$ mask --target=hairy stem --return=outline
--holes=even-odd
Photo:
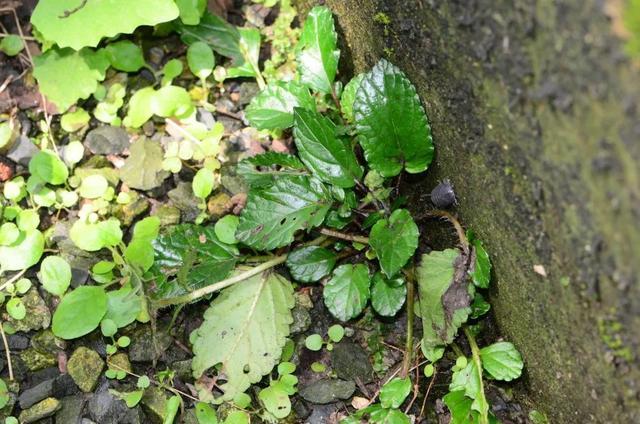
[[[420,218],[443,218],[449,221],[453,226],[458,236],[461,245],[465,253],[468,253],[469,249],[469,243],[464,230],[462,226],[456,217],[450,213],[446,211],[442,210],[434,210],[426,213]]]
[[[325,228],[321,228],[319,232],[324,235],[331,237],[340,239],[348,241],[352,241],[364,244],[369,244],[369,238],[367,237],[343,233],[333,230]]]
[[[482,364],[480,356],[480,350],[477,344],[474,336],[468,327],[464,325],[463,330],[465,335],[469,343],[472,352],[472,356],[476,369],[478,375],[479,385],[479,392],[480,396],[485,397],[484,390],[484,382],[482,376]],[[489,424],[488,415],[488,408],[481,408],[482,410],[480,413],[479,424]],[[483,404],[487,405],[486,399],[483,399]]]

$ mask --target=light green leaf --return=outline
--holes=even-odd
[[[160,225],[160,220],[156,217],[147,217],[136,224],[134,228],[134,233],[132,239],[124,251],[124,255],[128,262],[133,265],[138,266],[145,272],[153,265],[154,259],[154,250],[151,242],[158,236]]]
[[[11,398],[11,395],[10,395],[6,384],[4,380],[0,378],[0,408],[4,408],[7,404]],[[18,422],[15,417],[13,422],[9,422],[9,418],[13,418],[13,417],[10,417],[6,419],[5,424],[14,424],[12,423],[18,424]]]
[[[196,197],[202,199],[206,199],[211,193],[214,187],[215,179],[214,173],[209,169],[205,168],[201,168],[195,175],[192,184],[193,191]]]
[[[187,61],[189,68],[194,75],[201,79],[206,79],[212,72],[215,65],[215,58],[210,46],[204,42],[198,40],[189,46],[187,52]]]
[[[473,412],[471,406],[474,400],[466,396],[464,390],[459,390],[457,391],[451,391],[442,398],[444,402],[451,414],[451,424],[468,424],[473,422]]]
[[[64,49],[52,48],[43,54],[34,58],[34,68],[33,75],[37,79],[40,92],[56,105],[60,112],[64,112],[78,100],[87,98],[98,89],[98,81],[102,81],[105,77],[105,72],[110,64],[103,49],[96,52],[89,49],[77,51],[68,48]]]
[[[118,327],[116,325],[114,321],[106,318],[102,320],[100,324],[101,332],[105,337],[111,337],[115,335],[117,331]]]
[[[294,108],[294,130],[295,142],[300,159],[321,180],[343,188],[349,188],[354,186],[356,181],[362,177],[363,172],[350,145],[344,140],[339,139],[336,135],[336,128],[332,121],[316,112],[300,108]]]
[[[166,403],[163,424],[173,424],[176,416],[177,416],[181,403],[181,399],[179,395],[175,395],[170,397]]]
[[[152,103],[156,93],[153,87],[149,86],[141,89],[135,92],[129,100],[127,116],[123,120],[123,124],[128,127],[135,128],[139,128],[153,116]]]
[[[276,419],[285,419],[291,412],[291,402],[288,394],[277,385],[273,385],[261,390],[258,396],[267,411],[273,415]]]
[[[380,403],[383,408],[399,408],[411,391],[412,386],[410,378],[394,378],[383,386],[380,391]]]
[[[231,411],[227,416],[223,424],[249,424],[250,422],[250,417],[246,412],[242,411]]]
[[[239,162],[236,173],[243,177],[248,185],[252,188],[265,187],[273,186],[277,177],[296,175],[307,175],[308,172],[301,161],[294,155],[283,154],[274,152],[268,152],[247,158]]]
[[[490,376],[497,380],[510,381],[517,378],[521,375],[524,365],[520,354],[512,343],[506,342],[499,342],[483,348],[480,351],[483,368]]]
[[[80,249],[88,251],[97,251],[106,247],[112,247],[120,243],[122,239],[122,231],[120,228],[120,223],[116,218],[111,218],[105,221],[94,223],[90,223],[80,219],[75,222],[72,226],[69,234],[71,239]]]
[[[33,209],[25,209],[20,211],[17,217],[16,222],[17,226],[21,231],[26,232],[37,229],[40,223],[40,219],[38,211]]]
[[[13,143],[18,134],[17,133],[17,129],[14,121],[6,121],[4,122],[0,122],[0,149]]]
[[[93,174],[95,175],[90,175],[84,178],[79,188],[79,192],[80,196],[86,199],[96,199],[102,197],[105,193],[109,187],[107,179],[103,175],[97,174]]]
[[[405,281],[400,277],[396,277],[392,279],[388,279],[381,273],[379,272],[374,275],[371,290],[371,303],[375,311],[382,316],[394,316],[402,307],[405,301],[407,291]]]
[[[270,250],[283,246],[291,244],[295,233],[299,230],[312,228],[321,224],[331,205],[331,196],[325,187],[316,180],[305,177],[278,178],[273,186],[249,192],[247,203],[241,214],[236,238],[247,245],[260,250]]]
[[[260,54],[261,32],[256,28],[238,28],[239,37],[239,50],[242,56],[241,61],[233,61],[234,67],[226,69],[226,75],[231,78],[238,77],[254,77],[258,75],[259,71],[258,63]]]
[[[176,3],[180,11],[180,18],[182,22],[186,25],[198,25],[201,17],[205,10],[206,10],[207,2],[206,0],[176,0]]]
[[[18,238],[12,243],[6,246],[0,246],[0,270],[5,271],[19,271],[30,267],[36,264],[40,259],[44,250],[44,238],[41,232],[35,229],[27,232],[21,232]]]
[[[245,115],[251,125],[258,129],[284,129],[293,126],[293,112],[295,107],[300,107],[315,111],[316,110],[315,101],[309,92],[308,88],[296,82],[292,81],[290,82],[278,82],[268,86],[252,99],[250,105],[246,108]]]
[[[313,351],[320,351],[323,345],[323,341],[321,336],[318,334],[313,334],[308,336],[307,336],[305,340],[305,347],[310,350]]]
[[[422,347],[426,357],[433,362],[440,358],[442,354],[442,348],[452,342],[457,330],[467,319],[471,311],[470,305],[475,291],[473,285],[469,282],[464,265],[466,262],[465,257],[458,249],[447,249],[443,251],[436,251],[423,255],[417,274],[417,278],[419,290],[420,308],[423,325],[423,334]]]
[[[308,13],[298,44],[297,61],[302,83],[319,92],[328,93],[332,92],[332,85],[336,75],[340,52],[337,48],[337,36],[332,15],[330,9],[325,6],[316,6]]]
[[[239,220],[237,216],[229,214],[223,217],[216,222],[214,228],[215,233],[219,240],[225,243],[229,244],[233,244],[237,243],[235,236],[236,231],[239,224]]]
[[[26,314],[26,310],[25,306],[20,298],[14,297],[9,300],[6,305],[6,309],[8,313],[13,319],[17,320],[21,320],[25,318]]]
[[[203,323],[192,336],[194,357],[192,365],[194,378],[198,378],[208,369],[217,364],[221,364],[219,372],[225,375],[226,382],[218,387],[223,393],[221,400],[231,400],[239,393],[243,392],[253,383],[260,381],[264,375],[268,374],[278,362],[289,332],[289,327],[293,320],[291,310],[294,306],[293,289],[290,282],[276,273],[264,272],[223,290],[205,313]]]
[[[9,34],[0,40],[0,50],[4,53],[9,56],[15,56],[21,52],[24,48],[24,44],[21,37],[13,34]]]
[[[396,176],[405,168],[408,173],[418,173],[426,170],[433,157],[433,146],[431,132],[424,110],[414,87],[403,72],[383,58],[363,78],[357,91],[353,107],[358,138],[370,167],[386,177]]]
[[[328,335],[330,339],[333,343],[339,343],[343,338],[345,334],[345,330],[343,326],[338,324],[336,324],[329,327],[328,331]]]
[[[331,272],[335,265],[337,259],[335,253],[327,249],[317,246],[309,246],[296,249],[288,255],[286,263],[294,280],[307,283],[316,282]]]
[[[388,219],[382,219],[376,222],[370,233],[370,244],[377,256],[382,270],[388,277],[393,277],[407,262],[413,255],[418,245],[419,233],[418,228],[410,214],[406,209],[399,209],[394,211]]]
[[[189,93],[183,87],[169,85],[160,88],[151,98],[151,109],[154,114],[163,117],[170,117],[185,118],[192,114],[194,110]]]
[[[163,66],[162,71],[163,76],[161,82],[162,86],[169,85],[172,81],[176,77],[180,76],[183,70],[183,66],[182,62],[178,59],[171,59]]]
[[[10,222],[6,222],[0,226],[0,245],[7,246],[12,244],[20,237],[20,232],[18,228],[14,223]]]
[[[41,262],[40,270],[38,277],[45,289],[50,293],[56,296],[61,296],[65,293],[69,286],[72,278],[71,268],[66,260],[59,256],[52,255],[47,257]]]
[[[76,108],[75,112],[68,112],[64,114],[61,118],[60,122],[61,126],[65,131],[70,132],[74,132],[82,128],[87,125],[90,120],[90,116],[88,112],[81,108]]]
[[[29,163],[29,172],[41,180],[54,185],[59,185],[64,183],[68,177],[68,169],[61,159],[53,152],[48,150],[41,150],[32,157]]]
[[[135,321],[141,310],[143,299],[133,291],[130,285],[126,285],[121,288],[107,293],[107,310],[104,318],[113,321],[119,329],[120,328],[124,327]]]
[[[86,46],[97,46],[103,37],[112,37],[122,33],[132,33],[138,26],[145,25],[151,26],[176,19],[179,15],[179,10],[173,0],[137,0],[133,2],[128,0],[92,1],[83,2],[75,0],[40,0],[31,17],[31,22],[46,40],[53,41],[61,47],[71,47],[76,50]]]
[[[58,337],[65,339],[73,339],[86,335],[98,327],[107,310],[107,296],[102,287],[90,286],[81,286],[64,296],[53,315],[52,322],[52,331]]]
[[[195,405],[195,411],[196,417],[198,421],[198,424],[218,424],[217,416],[215,410],[209,404],[202,402],[197,402]]]
[[[367,266],[363,264],[346,264],[340,266],[334,270],[332,278],[325,286],[323,290],[324,301],[331,314],[343,322],[352,319],[361,313],[366,305],[370,295],[370,281],[369,272]]]
[[[449,387],[450,391],[463,391],[466,396],[472,399],[471,409],[486,417],[488,416],[489,406],[484,393],[482,381],[482,371],[477,368],[475,361],[469,361],[464,369],[453,372],[451,383]]]
[[[120,175],[120,179],[131,188],[143,190],[149,190],[160,185],[169,174],[162,169],[163,152],[159,143],[143,138],[139,138],[131,144],[130,151],[130,155],[126,160],[123,167],[119,169]]]
[[[363,78],[364,78],[364,74],[359,74],[354,77],[347,83],[342,92],[340,100],[341,105],[342,113],[347,122],[353,122],[354,118],[353,106],[356,96],[357,91]]]
[[[481,293],[477,292],[474,297],[473,302],[471,306],[472,311],[470,316],[472,319],[476,319],[485,314],[490,310],[491,305],[486,301]]]
[[[129,40],[123,40],[110,43],[105,47],[108,59],[114,69],[126,72],[135,72],[145,66],[145,62],[141,48]]]

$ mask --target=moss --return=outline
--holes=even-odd
[[[602,340],[612,352],[614,356],[625,361],[630,362],[633,360],[633,354],[631,348],[624,345],[622,334],[624,333],[624,326],[614,318],[616,312],[612,310],[611,316],[598,317],[598,328],[600,336]]]

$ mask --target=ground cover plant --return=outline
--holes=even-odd
[[[381,58],[367,72],[338,80],[340,53],[332,12],[324,5],[312,8],[297,28],[295,10],[288,1],[247,3],[242,28],[208,11],[204,1],[109,2],[41,0],[31,14],[33,37],[6,33],[0,48],[6,56],[26,58],[42,99],[42,113],[29,116],[37,124],[26,132],[16,109],[0,117],[0,147],[12,162],[6,166],[1,195],[0,274],[4,313],[0,328],[8,365],[0,393],[6,422],[32,422],[70,410],[50,391],[29,403],[12,367],[15,361],[32,373],[56,365],[83,391],[100,393],[127,407],[102,417],[94,408],[80,413],[105,422],[124,422],[133,410],[160,422],[236,423],[257,422],[302,422],[305,418],[295,402],[323,404],[350,399],[350,407],[335,408],[332,420],[343,422],[407,423],[437,412],[426,406],[438,376],[441,387],[436,390],[452,423],[498,423],[488,399],[487,385],[519,378],[524,366],[516,347],[505,340],[479,345],[490,307],[486,299],[491,277],[491,261],[481,241],[454,216],[455,193],[447,181],[432,191],[433,204],[410,208],[400,191],[403,176],[428,172],[436,148],[423,104],[409,78],[388,59]],[[375,380],[338,371],[335,356],[349,345],[375,363]],[[435,221],[457,235],[446,248],[435,249],[423,242],[425,223]],[[326,334],[314,333],[298,325],[318,308],[326,312]],[[402,343],[390,354],[379,328],[397,322]],[[30,334],[29,356],[8,345],[22,333]],[[37,41],[43,53],[32,56],[24,42]],[[171,361],[170,346],[180,353]],[[365,326],[368,337],[354,330]]]

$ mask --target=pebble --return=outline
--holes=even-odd
[[[67,364],[67,369],[69,374],[80,389],[85,392],[91,392],[94,388],[101,374],[104,364],[103,360],[98,353],[85,347],[81,346],[74,351]]]
[[[321,379],[302,388],[299,392],[300,394],[306,401],[317,404],[325,404],[333,402],[339,399],[347,399],[351,397],[355,391],[355,383],[352,381],[347,381],[335,379]]]

